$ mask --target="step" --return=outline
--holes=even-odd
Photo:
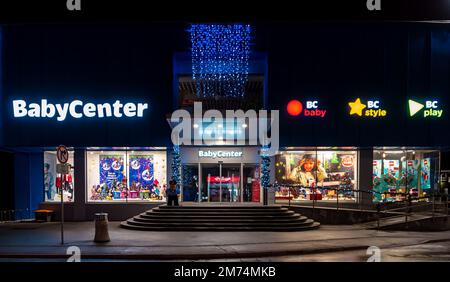
[[[289,216],[295,213],[294,211],[271,212],[256,212],[258,213],[250,212],[229,211],[225,212],[209,211],[202,212],[180,211],[161,211],[154,210],[150,211],[147,211],[146,214],[160,215],[164,216],[168,215],[189,216],[210,216],[227,215],[256,216],[268,215]]]
[[[231,212],[250,213],[279,212],[289,211],[290,210],[286,208],[268,209],[239,209],[217,208],[210,208],[206,209],[204,208],[153,208],[152,211],[163,212],[196,212],[200,213],[207,212]]]
[[[205,219],[209,220],[216,219],[238,219],[240,220],[253,219],[255,218],[263,220],[275,220],[273,219],[281,220],[286,219],[297,218],[301,216],[300,214],[289,214],[288,216],[284,215],[257,215],[259,216],[251,215],[222,215],[224,214],[214,216],[210,215],[202,216],[204,215],[168,215],[154,214],[150,213],[150,214],[143,213],[143,214],[138,215],[144,218],[153,219],[181,219],[185,220],[194,219]]]
[[[148,222],[200,222],[198,223],[207,222],[212,222],[210,221],[219,222],[270,222],[274,221],[282,223],[283,222],[301,221],[305,221],[308,217],[297,215],[299,216],[294,216],[287,218],[247,218],[243,219],[238,217],[232,218],[225,217],[212,219],[210,218],[200,218],[196,217],[188,218],[157,218],[159,217],[152,218],[144,217],[140,215],[133,217],[134,221]]]
[[[160,231],[300,231],[318,228],[320,224],[285,207],[277,206],[249,206],[245,207],[241,206],[183,206],[177,207],[159,206],[138,215],[121,224],[122,227],[137,230]]]
[[[234,226],[239,227],[254,227],[263,226],[261,227],[270,226],[298,226],[309,225],[314,222],[311,218],[304,221],[300,221],[284,222],[283,223],[277,222],[252,222],[254,223],[246,222],[201,222],[203,223],[195,222],[163,222],[165,223],[157,222],[145,222],[135,221],[134,219],[130,219],[126,222],[131,225],[142,226],[180,227],[207,227],[205,226],[214,227],[230,227]]]
[[[229,210],[236,209],[257,210],[277,210],[283,208],[282,206],[235,206],[229,205],[231,206],[225,205],[214,205],[216,206],[210,205],[189,206],[173,206],[161,205],[157,207],[154,208],[167,209],[200,209],[204,210],[211,209],[225,209]]]
[[[272,231],[276,232],[287,231],[303,231],[318,229],[321,223],[315,222],[309,225],[299,226],[293,226],[261,227],[237,226],[228,227],[212,226],[193,227],[175,226],[171,227],[151,226],[139,226],[131,225],[126,222],[122,222],[121,227],[129,229],[147,231],[213,231],[218,232],[223,231],[225,232],[232,231],[236,232],[241,231],[245,232],[254,231]]]
[[[134,217],[140,219],[144,220],[165,221],[165,220],[172,221],[212,221],[210,220],[219,221],[240,221],[244,222],[261,221],[271,221],[275,220],[280,222],[296,220],[301,220],[308,217],[302,216],[299,214],[295,214],[289,217],[275,217],[269,216],[259,217],[255,217],[223,216],[213,218],[209,217],[189,216],[191,217],[170,217],[166,216],[162,217],[158,216],[152,216],[144,214],[141,214]]]

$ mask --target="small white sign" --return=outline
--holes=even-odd
[[[56,172],[59,174],[70,174],[70,164],[64,163],[66,164],[57,164],[56,167]]]
[[[198,157],[203,158],[214,158],[212,159],[219,158],[238,158],[242,157],[243,153],[242,151],[213,151],[209,150],[207,151],[199,150],[198,153]]]

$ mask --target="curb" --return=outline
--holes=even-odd
[[[213,259],[248,258],[285,256],[290,255],[299,255],[320,254],[334,252],[339,252],[361,250],[367,249],[369,245],[353,245],[355,246],[332,247],[309,249],[287,249],[276,251],[244,251],[240,252],[208,253],[203,252],[197,253],[171,254],[140,254],[112,253],[108,254],[104,253],[88,253],[82,254],[81,258],[92,259],[100,259],[147,260],[190,260]],[[45,259],[63,259],[68,258],[69,255],[63,254],[56,254],[34,253],[29,254],[17,253],[1,253],[0,258],[25,258],[36,259],[40,258]],[[438,239],[434,240],[424,240],[410,244],[388,244],[377,246],[381,248],[391,248],[424,244],[431,243],[445,242],[450,241],[450,239]],[[58,250],[66,247],[54,247]],[[221,246],[214,246],[217,248]]]

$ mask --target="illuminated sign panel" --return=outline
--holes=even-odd
[[[444,110],[440,109],[439,102],[436,100],[427,100],[423,103],[418,102],[411,99],[408,101],[409,111],[410,117],[415,116],[423,116],[424,118],[433,117],[439,118],[443,115],[443,111]]]
[[[350,102],[348,103],[350,110],[349,114],[352,115],[362,116],[369,117],[377,118],[378,117],[384,117],[388,114],[386,110],[381,108],[381,104],[379,100],[367,100],[366,104],[363,103],[360,98],[358,98],[354,100],[356,101]]]
[[[75,100],[69,103],[57,104],[49,103],[46,99],[42,99],[40,103],[28,103],[24,100],[15,100],[12,102],[13,106],[13,112],[14,118],[22,118],[26,117],[31,118],[56,118],[57,121],[63,121],[68,117],[79,119],[84,117],[89,118],[96,118],[113,117],[117,118],[126,117],[143,117],[144,111],[149,108],[147,103],[122,103],[117,99],[113,104],[107,103],[96,104],[92,103],[86,103],[86,104],[79,100]]]
[[[303,111],[303,116],[308,117],[317,117],[324,118],[324,115],[325,117],[327,111],[323,109],[320,109],[318,100],[314,100],[306,101],[303,105],[303,103],[297,100],[292,100],[288,103],[287,108],[287,112],[292,116],[298,116],[302,114]]]
[[[213,151],[209,150],[207,151],[199,150],[198,153],[198,157],[203,157],[216,159],[214,158],[238,158],[242,157],[243,152],[241,151]]]

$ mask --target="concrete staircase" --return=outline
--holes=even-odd
[[[320,224],[306,217],[282,207],[278,206],[225,206],[221,205],[217,206],[190,206],[170,207],[163,205],[138,215],[121,223],[121,227],[129,229],[153,231],[301,231],[319,228]]]

